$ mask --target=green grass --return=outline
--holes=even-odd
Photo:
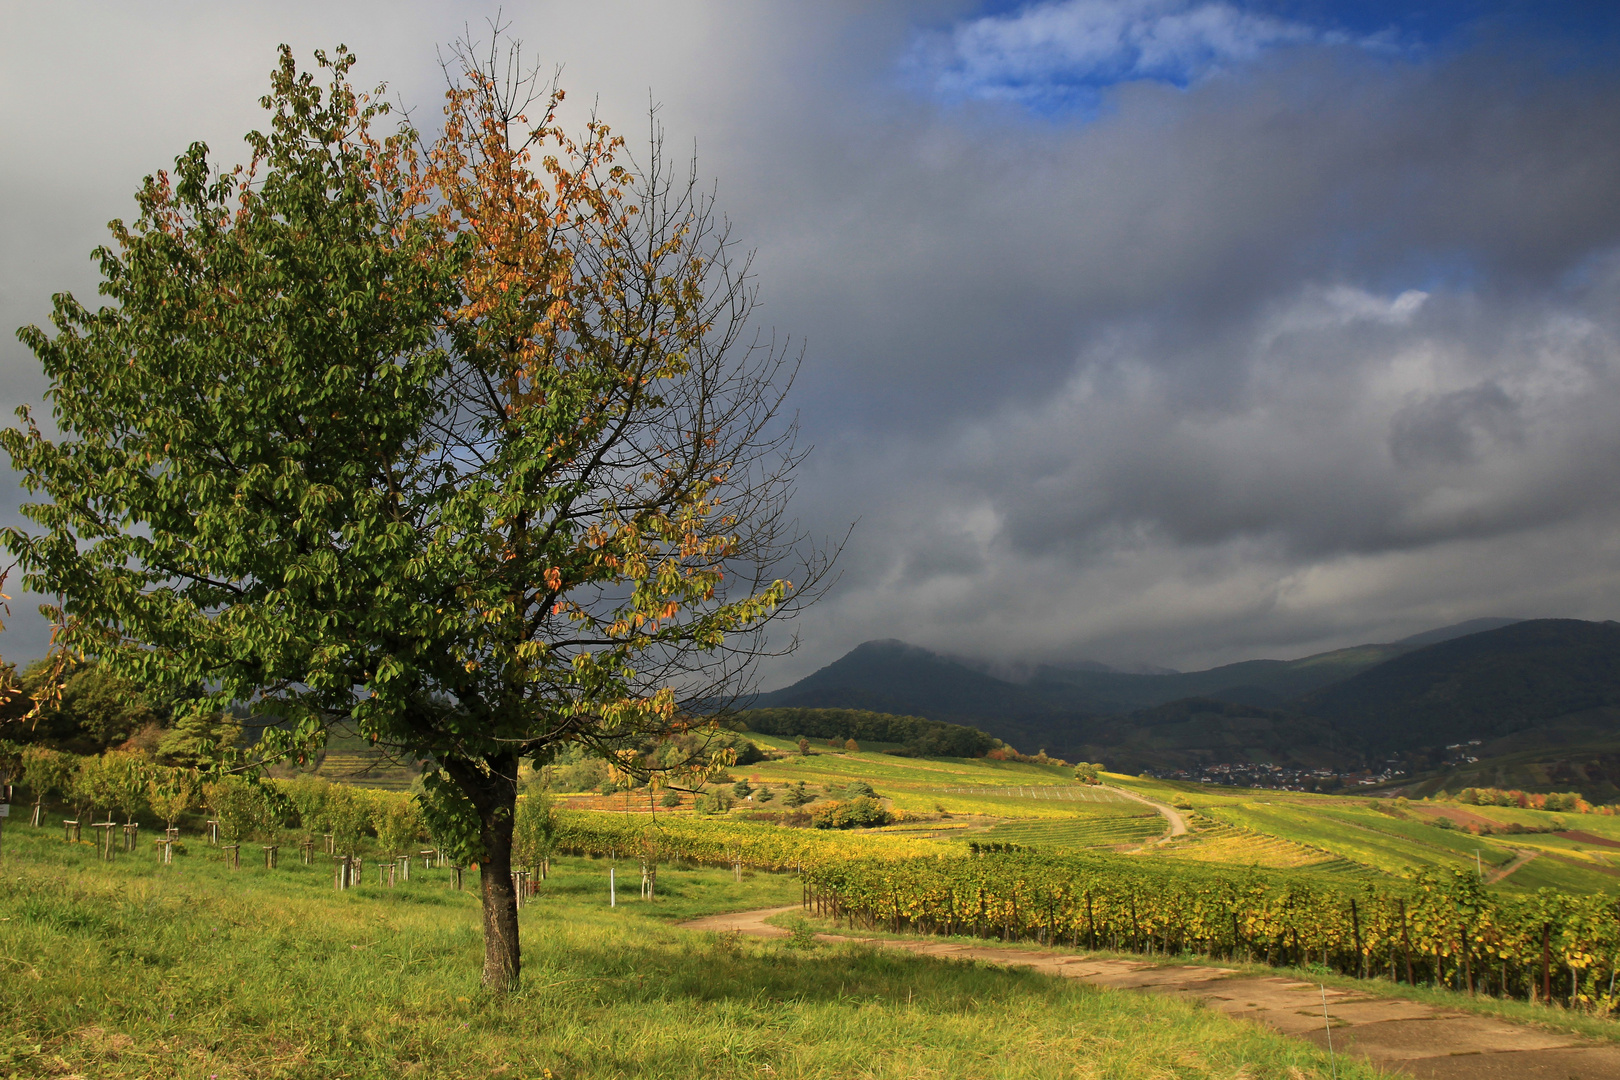
[[[909,814],[939,813],[1042,817],[1071,815],[1079,801],[1000,792],[1000,788],[1046,789],[1048,795],[1084,787],[1073,780],[1072,771],[1058,766],[994,761],[988,759],[914,758],[897,757],[864,747],[855,753],[813,746],[811,756],[800,756],[788,740],[749,733],[749,738],[764,747],[792,751],[787,757],[736,767],[731,772],[752,782],[777,788],[803,781],[815,792],[829,785],[838,790],[858,779],[867,782],[898,809]],[[1140,812],[1140,805],[1110,797],[1096,803],[1126,814]]]
[[[1083,849],[1135,844],[1159,837],[1165,830],[1165,820],[1156,812],[1131,816],[1076,817],[1072,819],[1045,819],[1037,821],[1016,821],[999,824],[982,834],[982,839],[994,842],[1009,842],[1032,847],[1050,847],[1056,849]]]
[[[560,859],[543,895],[522,911],[525,975],[522,990],[505,998],[488,997],[477,986],[481,950],[475,896],[449,888],[447,871],[417,872],[410,885],[332,892],[327,866],[225,869],[205,846],[165,868],[143,852],[105,865],[85,846],[64,845],[58,831],[11,827],[0,872],[0,961],[6,972],[0,1002],[0,1076],[193,1077],[552,1077],[1271,1077],[1328,1076],[1328,1062],[1317,1049],[1183,1002],[1094,987],[1022,971],[896,955],[861,946],[805,947],[682,931],[670,924],[693,914],[796,900],[798,883],[786,876],[663,867],[656,905],[637,900],[633,866],[618,908],[606,906],[606,861]],[[1377,1075],[1340,1062],[1340,1077]]]
[[[1360,979],[1338,974],[1320,965],[1301,967],[1255,964],[1225,956],[1215,957],[1194,953],[1156,954],[1150,961],[1157,966],[1212,965],[1232,970],[1231,978],[1290,979],[1333,987],[1372,997],[1409,1000],[1429,1004],[1444,1012],[1467,1012],[1549,1030],[1620,1044],[1620,1022],[1612,1017],[1566,1008],[1480,994],[1476,995],[1422,983],[1406,984],[1383,977]],[[796,912],[770,918],[772,924],[786,928],[804,927],[813,932],[857,936],[867,939],[898,940],[916,939],[917,934],[865,928],[854,931],[830,919]],[[996,940],[992,944],[997,951],[1065,952],[1090,958],[1117,959],[1139,964],[1146,959],[1141,953],[1069,949],[1023,941]],[[961,935],[938,935],[939,940],[968,946],[984,944],[983,939]]]

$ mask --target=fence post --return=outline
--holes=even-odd
[[[1366,963],[1362,951],[1358,909],[1353,896],[1350,900],[1350,907],[1352,918],[1353,939],[1357,958],[1356,976],[1360,978],[1366,978]]]
[[[1550,973],[1550,963],[1551,959],[1550,946],[1551,923],[1544,923],[1543,930],[1542,953],[1542,967],[1543,1001],[1551,1005],[1552,999]]]

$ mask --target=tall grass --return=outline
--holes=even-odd
[[[671,922],[697,913],[796,901],[799,885],[791,877],[666,866],[659,871],[657,903],[637,900],[638,870],[620,863],[621,905],[606,906],[606,861],[561,860],[543,892],[522,914],[525,979],[521,990],[503,1000],[480,991],[476,897],[450,888],[447,871],[416,872],[410,885],[333,893],[328,866],[225,869],[204,847],[163,868],[146,852],[102,864],[89,847],[65,845],[57,832],[11,827],[0,874],[0,1076],[235,1077],[614,1077],[1292,1077],[1328,1075],[1327,1061],[1317,1049],[1179,1001],[1108,991],[1028,972],[903,956],[855,946],[810,947],[680,931]],[[1340,1076],[1374,1075],[1340,1061]]]

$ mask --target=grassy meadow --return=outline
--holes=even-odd
[[[67,845],[58,828],[33,829],[11,821],[5,832],[0,894],[0,1077],[554,1077],[1294,1077],[1330,1075],[1329,1062],[1317,1049],[1177,1000],[1098,989],[1033,973],[891,954],[866,947],[792,944],[682,931],[672,924],[698,914],[796,902],[800,887],[791,876],[673,865],[660,869],[656,902],[638,899],[635,866],[623,862],[618,907],[607,906],[607,860],[563,859],[521,915],[525,976],[520,992],[499,1000],[479,990],[481,948],[476,895],[451,888],[449,870],[415,871],[409,884],[333,891],[329,864],[224,867],[218,852],[192,838],[173,866],[159,866],[149,849],[102,862],[89,844]],[[1369,1077],[1373,1072],[1339,1061],[1338,1076]]]
[[[1184,809],[1190,833],[1160,844],[1167,823],[1149,807],[1110,791],[1075,783],[1071,770],[1059,765],[982,759],[919,759],[886,754],[881,744],[864,745],[854,752],[812,743],[812,754],[802,757],[789,739],[749,733],[756,743],[778,757],[730,770],[733,776],[773,790],[772,802],[739,802],[733,814],[787,809],[780,797],[800,782],[819,798],[833,798],[855,780],[869,783],[902,820],[876,832],[934,838],[953,848],[958,841],[1001,842],[1058,850],[1113,850],[1148,857],[1280,869],[1310,869],[1337,874],[1404,876],[1418,869],[1478,870],[1499,889],[1525,893],[1545,886],[1578,893],[1620,892],[1620,816],[1395,800],[1355,794],[1331,795],[1233,788],[1105,774],[1105,784]],[[644,809],[646,800],[586,795],[565,797],[565,804],[600,809]],[[1559,832],[1585,832],[1585,838],[1560,836]],[[1506,832],[1511,826],[1540,831]]]

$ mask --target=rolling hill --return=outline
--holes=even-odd
[[[758,707],[865,708],[975,726],[1024,750],[1042,749],[1064,757],[1115,762],[1126,768],[1177,767],[1200,761],[1268,761],[1320,768],[1414,753],[1420,767],[1430,761],[1421,752],[1479,738],[1480,754],[1510,754],[1545,759],[1526,775],[1584,776],[1580,768],[1548,758],[1547,747],[1563,747],[1562,759],[1614,751],[1620,742],[1620,624],[1575,621],[1497,619],[1472,620],[1389,643],[1363,645],[1289,661],[1253,660],[1190,673],[1127,673],[1087,664],[1031,666],[1016,680],[997,676],[982,666],[893,640],[868,642],[808,677],[758,699]],[[1614,771],[1598,762],[1590,769],[1593,785],[1609,785]]]

